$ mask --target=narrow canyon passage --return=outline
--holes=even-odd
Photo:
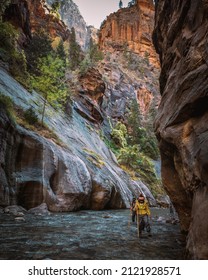
[[[71,213],[61,213],[41,216],[29,214],[24,215],[25,221],[15,221],[13,216],[9,214],[0,214],[0,242],[1,246],[0,255],[0,259],[30,259],[44,260],[85,259],[93,260],[104,259],[108,260],[115,259],[133,259],[131,260],[153,259],[157,260],[164,259],[184,259],[184,254],[185,238],[180,232],[179,225],[174,225],[166,222],[169,218],[169,211],[166,209],[153,208],[151,225],[152,227],[152,235],[150,238],[145,231],[141,238],[138,238],[136,225],[130,222],[129,210],[86,211]]]

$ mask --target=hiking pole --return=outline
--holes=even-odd
[[[130,228],[130,224],[131,214],[131,210],[129,215],[128,222],[128,228]]]
[[[138,237],[140,236],[139,231],[139,214],[137,212],[137,225]]]

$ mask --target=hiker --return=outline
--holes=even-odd
[[[119,5],[120,10],[123,6],[123,2],[120,0]]]
[[[150,209],[149,208],[148,203],[143,194],[141,193],[138,198],[135,205],[134,209],[136,212],[139,223],[144,219],[145,225],[142,226],[146,227],[146,229],[149,234],[150,235],[151,235],[150,232],[151,230],[149,222],[150,213]],[[141,225],[140,223],[139,230],[140,235],[142,230],[143,229],[145,229],[140,227]]]
[[[136,198],[134,197],[131,204],[130,211],[131,209],[132,222],[135,222],[136,213],[135,208],[136,202]]]

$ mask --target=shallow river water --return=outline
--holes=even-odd
[[[131,223],[130,219],[129,210],[86,211],[82,211],[73,213],[55,213],[43,216],[28,214],[24,216],[25,221],[15,221],[14,216],[7,214],[0,214],[0,245],[1,243],[0,256],[0,260],[21,259],[33,259],[37,260],[42,259],[52,259],[56,260],[75,259],[81,260],[85,259],[92,260],[104,259],[108,260],[113,259],[130,259],[134,260],[151,259],[159,260],[164,259],[183,259],[184,251],[184,237],[180,232],[179,226],[164,222],[168,217],[168,210],[154,208],[152,211],[152,219],[151,223],[152,231],[152,235],[150,238],[145,231],[142,237],[138,238],[136,225]]]

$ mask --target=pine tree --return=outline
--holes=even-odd
[[[67,60],[65,49],[64,50],[64,45],[63,40],[60,40],[60,41],[57,47],[56,52],[56,53],[59,59],[60,58],[62,60],[63,60],[65,67],[66,65],[66,58]]]
[[[57,0],[51,5],[52,11],[53,12],[55,13],[58,12],[59,9],[61,4],[58,0]]]
[[[142,127],[141,120],[141,116],[139,108],[139,106],[136,99],[134,100],[133,100],[131,104],[129,116],[127,121],[128,123],[129,140],[130,144],[141,144],[141,138],[142,138],[144,133],[144,129]]]
[[[79,45],[76,41],[76,37],[75,30],[72,26],[70,39],[69,54],[71,68],[72,70],[76,70],[78,67],[82,59],[81,58],[81,49]]]
[[[28,66],[28,70],[33,74],[38,74],[37,67],[39,58],[41,58],[45,57],[49,54],[53,52],[52,45],[52,40],[48,34],[43,30],[40,30],[40,31],[34,34],[32,39],[30,43],[26,48],[25,50]]]
[[[93,42],[92,37],[90,40],[89,53],[89,57],[92,63],[93,64],[103,59],[104,58],[103,54],[99,49],[98,45]]]

